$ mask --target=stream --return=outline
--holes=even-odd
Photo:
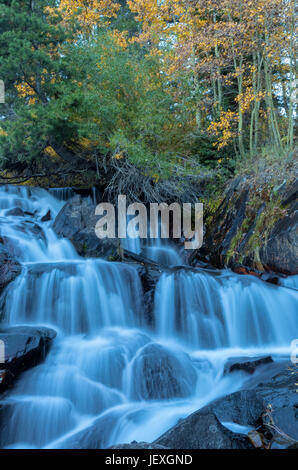
[[[55,217],[72,194],[71,190],[46,190],[37,188],[1,186],[0,191],[0,235],[10,241],[23,272],[4,291],[2,299],[4,323],[9,326],[24,325],[46,326],[55,329],[57,336],[44,362],[23,374],[5,398],[5,402],[14,405],[11,419],[6,424],[5,448],[70,448],[79,440],[82,447],[88,447],[89,432],[95,424],[101,432],[101,447],[105,448],[120,443],[139,441],[151,442],[183,418],[215,399],[243,388],[247,380],[245,373],[224,374],[225,364],[229,358],[265,356],[289,357],[290,342],[297,336],[297,276],[282,280],[282,287],[266,283],[252,276],[239,275],[227,270],[193,268],[184,265],[183,253],[159,239],[142,247],[140,240],[126,240],[124,246],[153,260],[171,267],[161,275],[155,290],[154,307],[154,328],[148,326],[144,313],[144,294],[138,270],[134,264],[81,258],[68,240],[58,238],[51,227]],[[9,210],[18,207],[25,213],[19,216],[6,214]],[[51,210],[52,219],[43,223],[40,219]]]

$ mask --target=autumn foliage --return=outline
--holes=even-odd
[[[0,63],[0,74],[9,76],[7,91],[6,117],[1,125],[0,156],[3,168],[20,161],[34,166],[54,155],[70,162],[73,155],[81,157],[98,173],[100,164],[127,158],[154,178],[166,177],[180,170],[192,174],[202,170],[202,166],[223,167],[233,171],[235,161],[251,158],[267,145],[279,155],[289,155],[294,149],[295,120],[297,109],[295,95],[296,77],[295,38],[295,0],[131,0],[123,1],[104,0],[18,1],[0,2],[0,21],[3,27],[0,42],[5,51]]]

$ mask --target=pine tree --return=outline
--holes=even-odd
[[[1,122],[1,146],[0,155],[2,166],[8,167],[19,161],[31,164],[41,155],[43,150],[53,137],[59,144],[59,128],[63,129],[64,135],[71,131],[65,122],[59,122],[64,116],[54,116],[52,112],[53,105],[60,97],[63,91],[61,85],[65,79],[68,72],[66,62],[61,50],[62,45],[73,37],[75,30],[75,23],[69,23],[68,29],[61,27],[61,17],[55,10],[55,0],[12,0],[6,1],[0,0],[0,47],[1,51],[0,66],[0,76],[5,81],[6,97],[6,105],[2,105],[4,114],[7,118]]]

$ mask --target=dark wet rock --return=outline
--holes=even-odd
[[[61,448],[66,449],[99,449],[106,448],[112,428],[117,421],[118,417],[117,413],[110,413],[106,415],[95,420],[91,425],[69,437],[64,440],[61,444]]]
[[[146,323],[149,327],[154,328],[155,324],[154,311],[154,303],[155,289],[161,275],[164,270],[160,267],[151,263],[145,262],[143,259],[142,263],[137,265],[140,278],[143,287],[144,299],[144,305],[145,307],[144,316]]]
[[[56,334],[54,330],[44,327],[39,328],[35,327],[12,327],[0,328],[0,339],[4,345],[4,363],[0,363],[0,392],[4,391],[13,384],[14,381],[21,372],[38,364],[45,356],[53,339],[55,338]]]
[[[290,363],[284,363],[277,365],[268,363],[272,370],[266,378],[266,373],[263,374],[263,382],[256,383],[252,375],[252,381],[246,384],[254,388],[239,391],[224,397],[208,405],[210,410],[214,413],[221,422],[231,422],[243,425],[251,425],[264,436],[268,443],[280,440],[282,434],[289,436],[291,441],[298,441],[298,430],[297,426],[298,414],[298,399],[296,390],[297,374],[297,367]]]
[[[260,258],[263,265],[267,270],[271,270],[277,272],[291,274],[298,274],[298,211],[295,210],[277,222],[272,231],[269,240],[260,250]]]
[[[87,257],[99,257],[111,260],[117,260],[121,259],[119,243],[118,239],[100,239],[96,236],[95,229],[99,216],[95,216],[95,205],[90,198],[85,198],[78,195],[65,204],[57,216],[54,223],[53,228],[57,235],[63,237],[68,238],[72,243],[80,256]]]
[[[171,449],[246,449],[253,448],[246,436],[232,432],[223,426],[209,407],[206,407],[179,421],[176,425],[156,440],[153,444],[161,445]]]
[[[216,401],[209,405],[209,408],[221,422],[230,422],[246,426],[246,425],[255,426],[264,409],[264,403],[262,397],[253,389],[251,390],[242,390],[226,396]]]
[[[233,373],[231,372],[239,371],[243,371],[247,373],[252,374],[255,372],[256,368],[263,365],[268,364],[273,362],[273,360],[271,356],[265,356],[267,357],[257,358],[259,359],[252,358],[250,359],[246,357],[242,358],[232,359],[226,363],[225,367],[224,374]]]
[[[9,253],[5,246],[0,243],[0,294],[3,289],[19,275],[22,269],[20,264],[18,262],[14,257],[14,256]]]
[[[298,441],[298,429],[297,425],[298,419],[298,409],[297,378],[297,367],[290,363],[284,370],[272,377],[270,381],[262,383],[256,388],[256,393],[263,401],[265,410],[270,409],[269,418],[265,411],[265,413],[262,418],[264,425],[268,427],[270,419],[273,419],[274,426],[294,440]],[[271,432],[273,436],[277,437],[279,433],[269,425],[269,432]]]
[[[46,214],[41,218],[41,222],[46,222],[51,220],[52,218],[51,212],[49,209]]]
[[[85,257],[98,257],[113,261],[117,261],[121,259],[120,251],[118,241],[113,239],[99,239],[96,235],[94,230],[94,226],[92,226],[82,230],[74,235],[71,240],[79,255]]]
[[[196,260],[202,259],[210,261],[216,266],[221,268],[227,266],[242,274],[250,274],[261,277],[262,272],[293,274],[298,274],[298,210],[297,194],[298,182],[286,182],[278,188],[273,188],[266,180],[261,184],[255,182],[252,177],[237,177],[230,185],[221,203],[207,228],[202,249],[193,253],[192,262],[195,266]],[[266,281],[277,283],[273,275]]]
[[[189,396],[193,394],[196,385],[197,377],[196,371],[186,353],[175,354],[158,344],[151,343],[144,346],[135,357],[131,366],[131,373],[132,377],[131,382],[132,387],[131,392],[133,399],[143,399],[147,400],[166,399]]]
[[[13,216],[20,217],[24,216],[24,212],[20,207],[16,207],[14,208],[9,210],[4,214],[7,216]]]
[[[24,215],[26,215],[30,217],[34,217],[36,213],[36,211],[33,213],[29,211],[24,211]]]
[[[253,430],[248,432],[248,437],[250,442],[253,446],[255,448],[259,448],[257,449],[263,448],[267,448],[268,444],[268,443],[262,434],[256,431],[257,430]]]
[[[113,446],[109,447],[109,449],[158,449],[166,449],[166,447],[156,444],[149,443],[145,442],[141,442],[133,441],[131,443],[127,444],[120,444]]]
[[[57,216],[55,220],[53,228],[58,235],[71,239],[75,234],[87,227],[90,226],[90,218],[93,222],[93,228],[95,228],[96,221],[99,219],[95,215],[95,207],[89,198],[82,198],[79,196],[74,196],[70,201],[65,204]]]
[[[245,275],[251,275],[256,277],[264,281],[274,285],[278,285],[279,283],[279,276],[274,273],[270,272],[265,272],[245,266],[236,264],[232,266],[232,269],[234,273]]]

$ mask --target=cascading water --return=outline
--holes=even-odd
[[[51,228],[52,221],[64,203],[65,195],[38,189],[2,187],[0,191],[0,223],[1,237],[15,254],[23,266],[22,274],[4,291],[2,299],[4,322],[10,325],[27,324],[51,326],[59,333],[44,363],[24,373],[10,393],[5,398],[5,435],[0,437],[3,447],[36,448],[61,448],[107,446],[136,439],[150,442],[176,423],[178,419],[205,405],[213,399],[241,388],[245,378],[240,374],[223,376],[223,370],[226,359],[231,356],[258,355],[264,350],[272,353],[287,350],[292,339],[297,337],[297,293],[294,289],[272,286],[248,276],[240,276],[227,271],[193,269],[186,267],[170,268],[160,278],[155,293],[155,329],[146,326],[142,288],[137,268],[132,264],[106,262],[102,260],[80,258],[67,240],[58,239]],[[176,249],[160,242],[143,246],[136,240],[128,241],[125,246],[132,251],[141,252],[167,266],[185,264]],[[42,220],[49,210],[52,220]]]
[[[50,188],[48,191],[52,196],[60,201],[66,201],[72,197],[75,196],[75,193],[72,188],[67,187],[65,188]]]
[[[174,273],[162,275],[156,290],[155,301],[156,305],[155,309],[157,328],[161,336],[171,335],[182,339],[200,349],[208,349],[250,347],[269,347],[288,346],[293,338],[293,332],[297,330],[297,293],[293,291],[282,289],[274,285],[266,284],[262,281],[251,276],[238,276],[228,271],[217,271],[198,269],[194,271],[178,270]]]
[[[131,238],[122,239],[121,242],[122,247],[136,254],[141,254],[147,258],[161,265],[170,267],[186,265],[185,257],[180,249],[174,243],[170,244],[167,239],[163,239],[160,237],[161,229],[161,221],[159,224],[159,237],[155,239],[151,239],[149,235],[151,230],[148,226],[148,236],[145,240],[138,237],[138,231],[136,230]]]
[[[296,290],[298,290],[298,275],[294,275],[286,278],[280,278],[279,281],[279,285],[290,288]]]

